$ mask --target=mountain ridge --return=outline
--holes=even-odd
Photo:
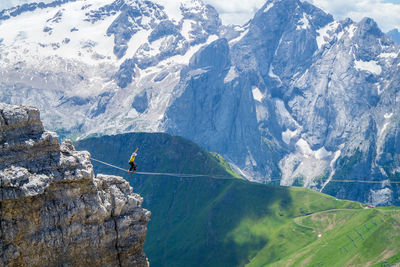
[[[16,29],[13,36],[0,36],[3,40],[0,49],[6,51],[0,73],[2,78],[0,100],[10,103],[33,103],[43,109],[50,106],[43,114],[46,122],[55,130],[74,138],[135,131],[166,132],[191,139],[207,150],[219,153],[240,169],[248,179],[266,183],[272,177],[281,177],[281,185],[299,184],[340,197],[367,202],[373,199],[374,204],[399,204],[399,187],[389,183],[400,174],[398,121],[400,47],[380,30],[372,19],[335,21],[332,16],[306,2],[296,0],[268,1],[245,26],[223,26],[215,9],[197,0],[181,6],[181,17],[170,17],[159,5],[140,1],[103,1],[83,6],[81,1],[66,3],[59,7],[42,9],[47,18],[22,30],[17,16],[4,21],[0,27]],[[329,181],[346,178],[382,180],[382,183],[363,187],[339,184]],[[109,5],[117,7],[125,5],[131,8],[132,13],[120,11],[102,13]],[[74,24],[67,25],[58,11],[78,18]],[[23,13],[24,18],[39,19],[34,11]],[[99,14],[99,20],[85,21],[90,14]],[[31,34],[44,36],[39,43]],[[26,49],[28,56],[20,55],[21,48]],[[97,35],[89,34],[95,27]],[[36,66],[45,59],[47,63]],[[33,44],[34,50],[25,44]]]

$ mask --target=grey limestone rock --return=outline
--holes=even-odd
[[[143,199],[132,191],[132,187],[121,177],[106,175],[95,176],[88,152],[76,151],[71,141],[66,140],[59,146],[57,135],[43,130],[37,109],[29,107],[0,104],[1,123],[0,162],[0,266],[148,266],[148,261],[142,249],[147,232],[147,224],[151,213],[141,207]]]
[[[388,32],[387,33],[388,36],[392,38],[392,40],[396,42],[396,43],[400,43],[400,33],[398,29],[396,28],[394,29],[393,29]]]

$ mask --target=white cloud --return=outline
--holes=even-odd
[[[389,30],[400,26],[400,0],[314,0],[309,0],[307,1],[319,7],[325,11],[333,15],[335,18],[340,20],[349,17],[357,22],[366,17],[372,17],[383,31],[389,31]],[[205,0],[205,2],[211,4],[220,12],[222,20],[226,24],[242,24],[251,19],[255,12],[265,4],[267,0],[232,0],[228,1],[218,0]]]
[[[333,15],[337,19],[343,19],[349,17],[355,21],[359,21],[365,17],[371,17],[377,22],[379,26],[383,31],[387,31],[396,27],[400,27],[400,1],[367,0],[333,0],[310,0],[310,2],[314,4],[329,13]]]
[[[213,6],[219,11],[222,20],[224,24],[242,24],[246,23],[250,19],[251,19],[255,12],[265,4],[266,0],[231,0],[227,1],[219,0],[204,0],[204,2]]]

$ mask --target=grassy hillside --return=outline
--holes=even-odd
[[[342,201],[326,195],[303,188],[281,187],[251,183],[240,179],[185,178],[160,176],[148,176],[132,175],[95,163],[95,171],[123,175],[144,198],[144,206],[152,211],[145,247],[151,266],[343,266],[351,265],[358,266],[375,265],[379,266],[400,262],[400,209],[392,207],[373,209],[364,209],[358,202]],[[229,178],[233,172],[220,156],[206,152],[193,143],[182,138],[161,134],[127,134],[122,135],[84,140],[77,144],[78,149],[88,149],[94,157],[119,166],[128,166],[127,161],[131,152],[137,146],[141,146],[137,160],[140,171],[217,174]]]
[[[189,172],[195,174],[210,174],[227,177],[235,177],[240,178],[230,167],[228,163],[219,155],[215,153],[210,153],[202,149],[194,143],[184,138],[161,133],[129,133],[112,136],[105,136],[98,138],[90,138],[82,140],[76,143],[77,149],[90,151],[93,158],[109,162],[126,169],[130,167],[128,163],[132,152],[138,147],[139,148],[138,155],[135,160],[139,170],[143,172],[160,172],[183,173]],[[117,174],[122,176],[126,173],[103,165],[95,164],[96,170],[105,173]]]
[[[337,209],[325,211],[315,212],[309,215],[295,218],[289,221],[287,225],[288,230],[293,230],[297,227],[310,230],[314,238],[310,244],[306,246],[298,248],[295,252],[288,255],[284,255],[281,259],[270,265],[273,266],[375,266],[389,266],[389,263],[396,263],[400,262],[400,234],[399,230],[400,224],[400,210],[397,208],[386,209],[380,208],[378,209]],[[270,246],[265,246],[252,260],[249,266],[263,266],[270,262],[268,259]]]

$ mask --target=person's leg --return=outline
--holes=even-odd
[[[132,172],[130,171],[135,170],[134,164],[135,163],[131,162],[129,163],[131,167],[130,166],[129,172]]]
[[[134,173],[137,169],[137,163],[136,165],[133,161],[133,171]]]

